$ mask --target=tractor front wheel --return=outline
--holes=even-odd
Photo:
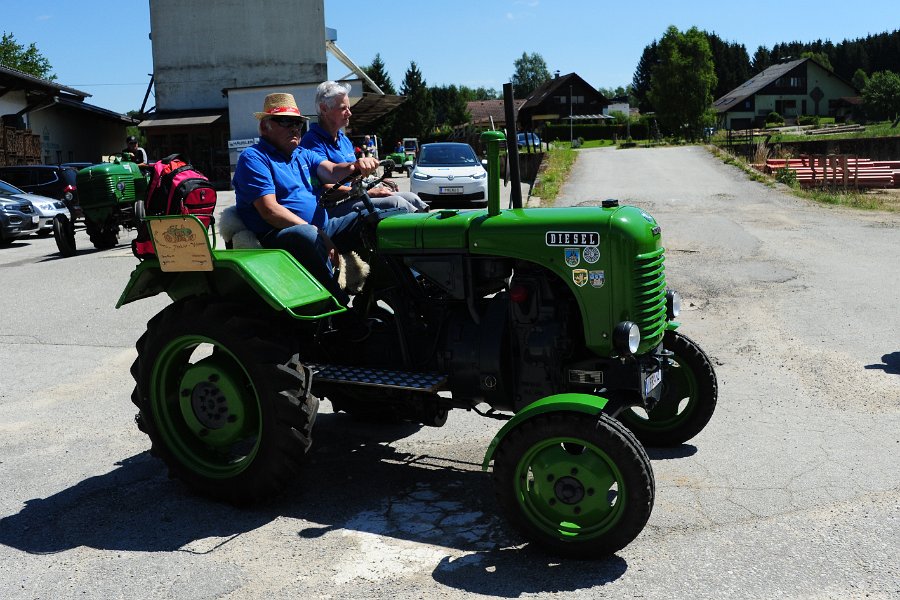
[[[53,234],[58,249],[61,256],[68,257],[75,255],[76,247],[74,228],[72,221],[64,215],[57,215],[53,220]]]
[[[309,394],[312,371],[300,364],[287,340],[261,320],[247,318],[245,306],[191,298],[172,304],[149,321],[147,331],[137,342],[138,357],[131,369],[136,383],[132,399],[139,409],[138,424],[152,442],[151,452],[163,459],[172,475],[200,494],[238,505],[248,504],[276,495],[294,478],[311,443],[311,432],[318,408],[318,399]]]
[[[699,346],[689,338],[675,331],[667,331],[664,337],[663,347],[674,354],[663,374],[661,399],[649,413],[640,408],[628,408],[617,416],[644,445],[651,447],[666,447],[680,445],[697,435],[709,423],[717,403],[717,379],[710,360]]]
[[[85,218],[86,230],[91,241],[95,248],[100,249],[109,249],[115,247],[118,242],[118,225],[114,224],[99,224]]]
[[[648,521],[654,501],[655,486],[651,464],[644,450],[630,432],[609,416],[570,412],[556,412],[534,416],[508,431],[494,453],[493,483],[498,502],[513,525],[527,538],[556,554],[580,558],[596,558],[616,552],[634,540]]]

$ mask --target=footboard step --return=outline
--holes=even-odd
[[[438,391],[447,382],[447,376],[437,373],[423,373],[350,366],[310,363],[306,365],[313,370],[313,381],[358,385],[387,388],[434,392]]]

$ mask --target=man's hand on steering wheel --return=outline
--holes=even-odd
[[[353,165],[354,174],[361,177],[366,176],[374,172],[380,165],[379,160],[373,157],[359,157]]]

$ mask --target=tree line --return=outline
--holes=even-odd
[[[834,43],[830,41],[776,43],[771,49],[759,45],[751,58],[744,44],[722,40],[717,34],[692,28],[684,33],[671,26],[660,40],[654,40],[644,48],[628,90],[632,103],[642,113],[655,112],[668,126],[669,132],[674,133],[685,126],[685,104],[692,105],[688,135],[692,135],[710,123],[710,115],[695,107],[706,106],[772,65],[792,59],[812,58],[860,90],[871,118],[896,118],[900,108],[900,30]],[[671,97],[665,90],[679,90],[680,99]],[[679,72],[687,65],[696,72]],[[707,73],[710,65],[712,69],[712,77]]]

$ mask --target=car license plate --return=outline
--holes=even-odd
[[[39,216],[35,215],[34,214],[31,218],[33,223],[35,224],[39,222]]]
[[[439,194],[463,194],[463,186],[443,186],[439,188]]]
[[[660,384],[662,377],[662,370],[656,370],[648,375],[644,382],[644,394],[643,394],[645,398],[649,396],[656,386]]]

